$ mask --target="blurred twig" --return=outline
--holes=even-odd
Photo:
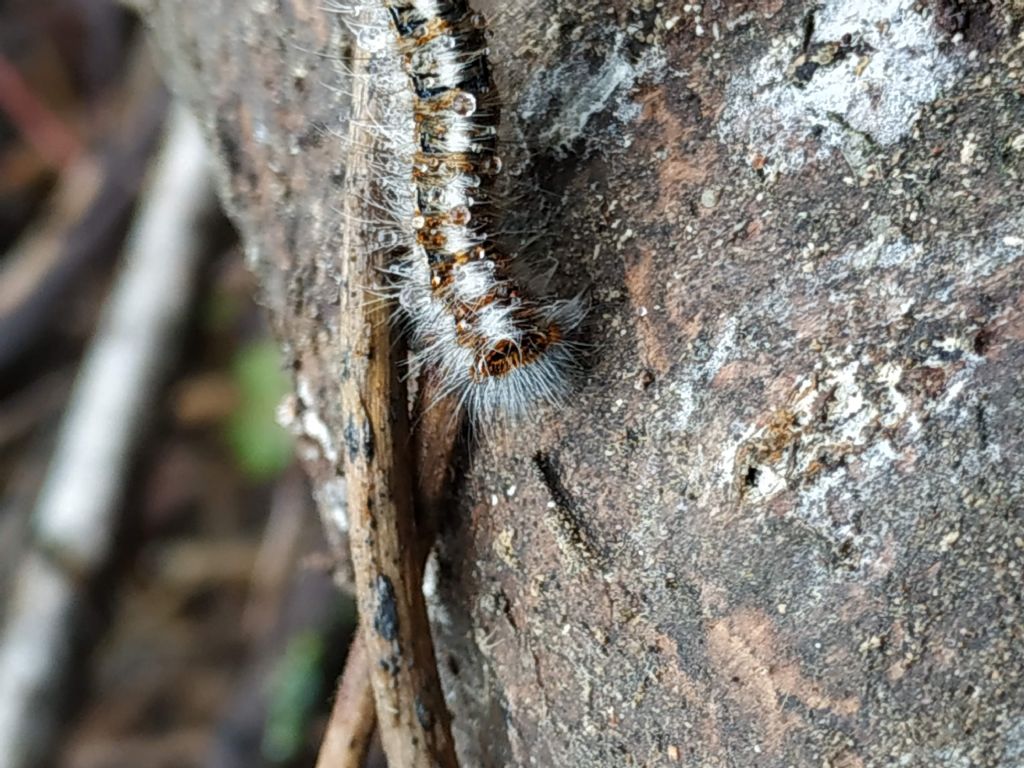
[[[132,123],[129,135],[100,152],[81,155],[66,167],[48,204],[46,214],[17,241],[5,256],[0,273],[0,368],[7,366],[30,345],[52,320],[54,304],[64,298],[83,266],[107,253],[128,216],[135,200],[164,115],[168,96],[151,80],[146,95],[141,97],[136,112],[128,117]]]
[[[208,182],[205,149],[197,128],[179,108],[175,111],[153,183],[127,245],[125,265],[110,300],[74,392],[50,474],[39,503],[37,525],[41,545],[74,567],[88,569],[106,557],[125,467],[140,427],[145,423],[149,407],[192,294],[194,272],[200,249],[198,231],[215,206]]]
[[[82,145],[75,133],[37,97],[27,85],[19,71],[0,53],[0,107],[12,124],[16,126],[26,142],[32,145],[42,158],[55,167],[64,167],[82,153]]]
[[[34,382],[32,387],[8,397],[0,405],[0,448],[27,434],[42,421],[56,414],[66,401],[71,386],[72,370],[62,370],[50,374]]]
[[[288,585],[289,577],[296,562],[307,508],[308,488],[297,468],[293,467],[280,478],[275,487],[269,515],[250,576],[250,591],[242,621],[247,633],[255,638],[267,635],[281,611],[280,604]]]
[[[37,543],[20,566],[0,645],[0,767],[17,768],[39,765],[60,706],[61,682],[68,670],[80,601],[81,578],[94,575],[109,557],[119,503],[141,426],[146,422],[181,321],[190,302],[200,249],[197,232],[214,203],[208,182],[205,147],[191,118],[178,108],[173,116],[155,174],[129,241],[123,267],[75,387],[50,468],[36,508]]]
[[[323,699],[320,673],[327,668],[335,670],[340,659],[339,646],[343,648],[354,630],[354,606],[338,606],[338,596],[326,571],[311,571],[300,566],[301,552],[322,541],[310,526],[312,505],[306,480],[297,467],[293,467],[276,481],[269,514],[251,572],[250,590],[239,627],[247,639],[247,649],[235,671],[232,700],[224,706],[208,753],[201,764],[210,768],[250,768],[255,765],[293,761],[305,750],[309,723],[319,719],[319,705]],[[315,670],[301,662],[314,657],[313,648],[322,643],[323,656],[316,657]]]

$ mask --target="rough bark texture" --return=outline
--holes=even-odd
[[[565,290],[591,285],[588,372],[576,398],[564,411],[476,441],[445,529],[430,594],[437,646],[463,766],[1019,766],[1024,764],[1024,572],[1024,381],[1024,50],[1018,2],[722,2],[544,0],[491,9],[496,73],[504,94],[515,217],[544,234],[538,249],[554,258]],[[346,114],[345,75],[334,63],[347,34],[319,0],[237,3],[220,0],[153,0],[144,9],[174,85],[200,116],[222,161],[222,194],[242,233],[297,381],[299,423],[320,457],[314,473],[325,514],[338,513],[337,454],[345,433],[337,400],[337,267],[347,147],[333,137]]]

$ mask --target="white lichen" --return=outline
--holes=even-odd
[[[631,123],[640,113],[640,105],[627,95],[640,79],[665,70],[665,56],[662,48],[650,47],[638,61],[632,61],[625,50],[626,38],[619,32],[611,50],[599,65],[595,66],[584,47],[578,46],[556,65],[549,68],[538,68],[525,85],[518,100],[517,112],[521,122],[535,126],[543,143],[557,152],[564,151],[586,134],[592,117],[610,109],[617,127],[613,133],[621,143],[628,146],[631,137],[621,131],[621,126]],[[600,145],[606,142],[599,140],[593,143]]]
[[[910,132],[921,106],[931,102],[958,80],[963,68],[963,57],[943,51],[942,36],[931,17],[916,10],[913,0],[884,0],[880,2],[827,0],[815,14],[811,46],[850,40],[857,51],[817,68],[802,87],[786,75],[790,63],[800,54],[802,40],[797,32],[776,40],[748,70],[731,81],[726,92],[726,105],[718,125],[719,136],[744,157],[761,155],[778,171],[795,171],[810,160],[825,160],[837,150],[856,168],[863,163],[866,147],[892,145]]]
[[[667,406],[672,412],[670,423],[673,431],[685,432],[698,405],[697,391],[705,392],[709,384],[736,350],[738,323],[737,316],[726,318],[708,358],[704,361],[687,364],[679,378],[672,383],[670,390],[670,399]]]

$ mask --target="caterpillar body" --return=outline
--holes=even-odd
[[[497,150],[500,101],[494,85],[486,44],[484,19],[463,0],[378,0],[371,25],[386,20],[391,35],[384,54],[400,66],[406,86],[394,93],[388,127],[386,205],[393,233],[406,256],[389,269],[397,283],[400,310],[409,327],[415,363],[435,372],[442,396],[453,395],[478,421],[527,416],[538,403],[558,404],[568,395],[579,355],[579,344],[572,339],[584,315],[582,300],[545,297],[543,281],[531,271],[519,253],[514,256],[495,236],[501,225],[494,184],[503,167]],[[365,26],[359,32],[376,34],[377,30]]]

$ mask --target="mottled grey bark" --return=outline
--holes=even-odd
[[[1024,400],[1024,50],[1019,2],[929,2],[644,2],[544,0],[491,10],[496,75],[504,92],[513,222],[543,234],[531,247],[552,258],[563,290],[592,289],[587,375],[566,409],[475,443],[442,542],[433,598],[436,641],[465,766],[1024,766],[1024,639],[1022,635]],[[317,454],[314,475],[325,512],[337,512],[336,453],[345,442],[336,393],[337,249],[347,147],[334,136],[346,115],[345,74],[334,62],[347,35],[318,0],[240,3],[212,0],[153,0],[144,11],[176,88],[199,114],[222,161],[222,195],[243,236],[298,386],[296,422]]]

